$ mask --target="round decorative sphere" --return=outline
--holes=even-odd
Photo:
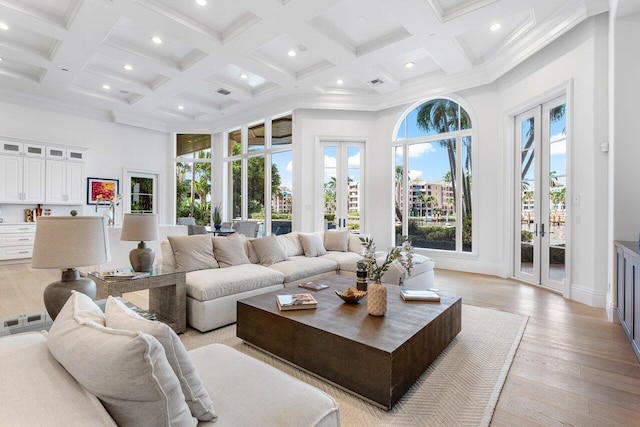
[[[71,210],[70,212],[71,216],[75,217],[75,215],[76,217],[78,213],[77,210]]]

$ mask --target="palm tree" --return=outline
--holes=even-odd
[[[401,201],[403,185],[403,170],[402,166],[396,166],[395,171],[395,211],[397,219],[402,224],[403,216],[401,205]]]
[[[424,103],[420,106],[417,116],[417,126],[426,132],[441,133],[446,133],[458,130],[470,128],[471,122],[467,112],[459,106],[456,102],[445,99],[438,99]],[[456,143],[456,139],[446,139],[437,142],[440,146],[447,149],[448,158],[450,167],[452,191],[455,199],[456,193]],[[466,215],[471,215],[470,194],[470,173],[463,180],[463,210]],[[468,146],[465,162],[465,167],[470,171],[471,155],[471,150]],[[468,141],[462,142],[470,144],[471,139],[467,137]]]
[[[527,139],[522,149],[522,162],[524,165],[521,176],[523,180],[526,176],[533,162],[533,151],[530,149],[535,141],[534,128],[534,119],[533,117],[526,120],[528,128],[526,135]],[[564,104],[550,110],[550,121],[555,122],[562,119],[565,115],[566,105]],[[566,133],[566,127],[561,133]]]

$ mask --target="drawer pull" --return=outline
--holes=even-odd
[[[21,238],[17,240],[21,241],[27,241],[30,239],[28,238]]]
[[[30,252],[28,251],[19,251],[20,254],[27,254]]]
[[[30,228],[24,227],[23,228],[19,228],[19,230],[23,231],[27,231],[31,229]]]

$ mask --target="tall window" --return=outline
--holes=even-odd
[[[176,139],[176,222],[181,223],[181,218],[192,217],[198,225],[210,225],[211,221],[211,134],[178,134]]]
[[[228,170],[228,197],[231,215],[234,220],[246,220],[260,222],[260,234],[283,234],[291,231],[292,183],[292,114],[287,114],[247,125],[227,132],[227,156],[225,160]]]
[[[402,120],[395,138],[395,223],[397,244],[401,235],[411,236],[414,247],[463,252],[472,252],[472,124],[468,114],[459,104],[448,99],[435,99],[426,102],[406,113]]]

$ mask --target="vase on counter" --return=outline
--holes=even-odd
[[[387,308],[387,289],[382,283],[376,282],[369,285],[368,288],[367,301],[367,305],[368,313],[373,316],[384,316],[386,312]]]

